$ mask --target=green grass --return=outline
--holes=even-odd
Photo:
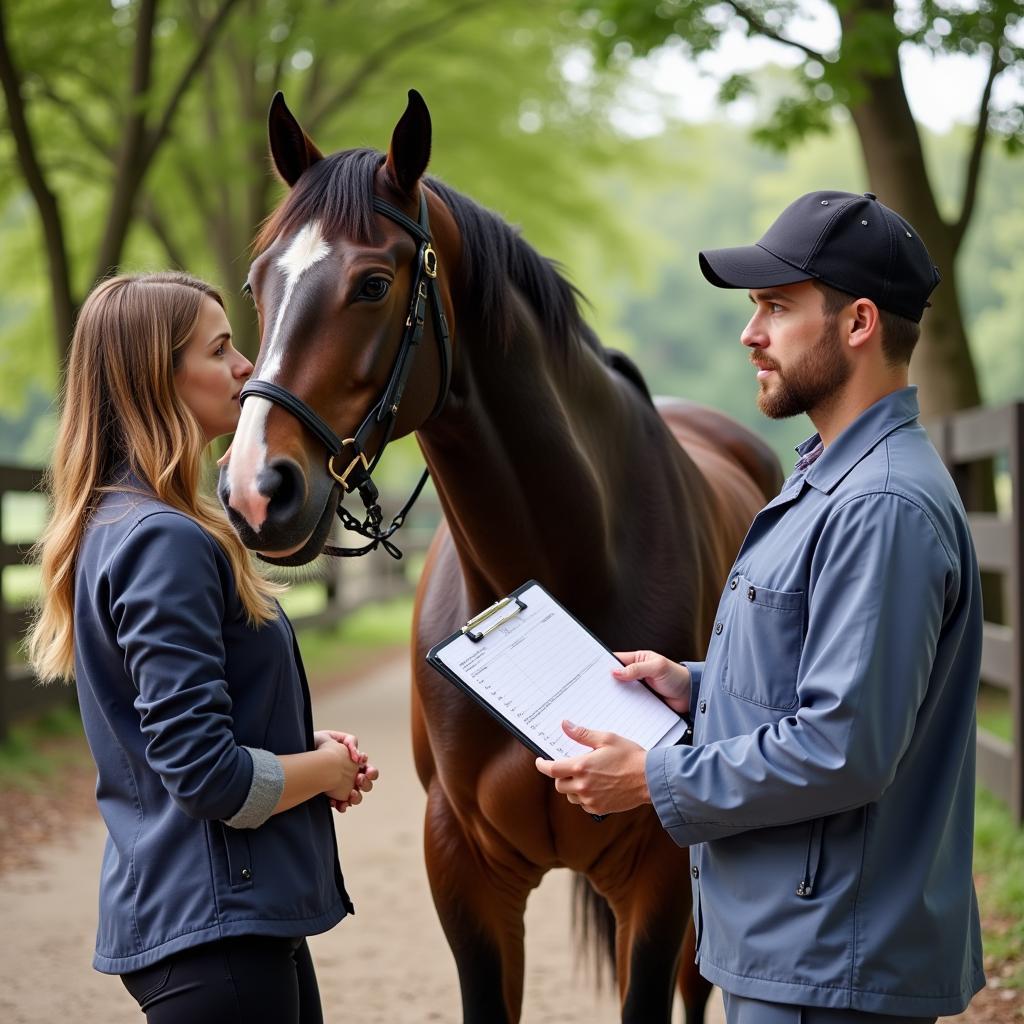
[[[1003,984],[1019,988],[1024,987],[1024,830],[1015,826],[1005,805],[980,786],[977,792],[974,855],[974,865],[983,917],[986,924],[984,939],[986,958],[989,962],[1008,962],[1015,965],[1015,972],[1003,980]]]
[[[311,675],[322,676],[331,672],[343,673],[365,663],[375,651],[408,644],[411,633],[413,598],[409,595],[389,601],[367,605],[351,614],[334,627],[304,629],[299,632],[299,644],[304,663]]]
[[[979,691],[978,702],[978,726],[998,737],[1012,743],[1014,734],[1009,692],[987,684],[982,684]]]
[[[34,719],[11,727],[7,736],[0,744],[0,788],[33,789],[42,787],[60,769],[68,765],[84,763],[89,759],[83,740],[81,720],[76,707],[70,706],[56,707]]]
[[[324,609],[326,600],[324,585],[319,581],[309,581],[311,582],[292,585],[286,593],[281,596],[280,602],[289,618],[294,619],[307,615],[318,613]]]

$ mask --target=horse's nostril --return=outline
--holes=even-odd
[[[257,482],[259,492],[269,498],[269,506],[267,512],[267,521],[276,525],[286,522],[299,512],[305,500],[305,489],[303,476],[299,466],[290,460],[280,459],[272,463],[260,473]]]

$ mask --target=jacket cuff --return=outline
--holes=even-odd
[[[241,807],[232,817],[223,820],[226,825],[238,829],[259,827],[269,819],[278,803],[283,792],[285,781],[283,766],[277,756],[267,750],[242,746],[242,749],[248,753],[252,761],[253,772],[249,791]]]
[[[687,668],[691,676],[690,714],[692,718],[692,711],[697,705],[699,698],[699,691],[702,679],[705,661],[683,661],[680,664]]]

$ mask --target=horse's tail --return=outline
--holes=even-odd
[[[616,921],[610,906],[603,896],[598,893],[585,875],[577,873],[574,878],[572,909],[572,921],[576,942],[577,955],[580,960],[588,955],[593,967],[598,986],[601,987],[609,973],[613,983],[616,977]]]

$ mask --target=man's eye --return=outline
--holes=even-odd
[[[381,277],[371,277],[364,282],[357,298],[361,300],[378,301],[384,298],[388,293],[390,286],[390,282],[387,278]]]

